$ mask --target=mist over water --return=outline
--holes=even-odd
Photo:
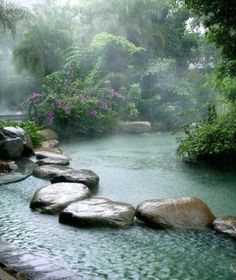
[[[197,231],[154,230],[141,225],[137,225],[126,230],[100,229],[81,229],[59,224],[57,216],[44,215],[30,210],[28,206],[34,191],[48,182],[31,177],[24,181],[16,184],[11,184],[0,188],[1,202],[0,225],[0,235],[2,239],[12,242],[39,255],[44,255],[61,263],[80,277],[87,279],[122,279],[139,280],[174,279],[179,280],[188,279],[192,280],[225,279],[234,280],[236,275],[236,243],[232,240],[211,230]],[[209,205],[215,215],[225,213],[235,215],[236,211],[235,201],[236,197],[234,173],[203,169],[183,164],[180,160],[176,159],[174,152],[176,147],[175,137],[168,134],[149,134],[140,136],[133,135],[114,136],[86,141],[72,141],[62,144],[61,148],[71,156],[73,166],[77,168],[91,168],[99,174],[100,180],[98,191],[95,196],[108,198],[130,203],[135,206],[143,200],[151,198],[174,197],[193,195],[200,197]]]
[[[16,32],[8,26],[0,26],[0,115],[27,112],[33,107],[32,119],[42,126],[49,127],[57,131],[63,141],[59,147],[72,158],[71,166],[80,169],[91,169],[100,176],[99,187],[92,193],[96,197],[104,197],[131,204],[135,207],[144,199],[196,196],[206,202],[216,217],[222,214],[236,215],[236,177],[233,172],[216,170],[206,166],[187,165],[176,157],[177,141],[170,131],[182,131],[188,122],[194,126],[199,121],[209,118],[209,103],[224,109],[224,101],[218,102],[217,92],[209,87],[206,78],[211,73],[219,58],[216,48],[204,40],[202,27],[178,1],[160,0],[83,0],[79,1],[41,0],[15,0],[18,4],[29,9],[25,17],[16,20]],[[43,255],[61,263],[82,279],[141,280],[232,280],[236,279],[236,242],[211,230],[197,231],[154,230],[138,224],[126,230],[100,229],[81,229],[58,224],[58,216],[42,215],[29,209],[30,200],[37,189],[49,183],[45,181],[31,177],[24,181],[0,187],[0,237],[38,255]],[[150,121],[153,132],[140,135],[113,135],[119,121]],[[13,9],[16,18],[20,15]]]

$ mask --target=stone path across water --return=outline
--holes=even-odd
[[[17,271],[24,273],[29,279],[34,280],[76,280],[85,279],[74,275],[61,266],[55,264],[48,259],[28,253],[14,245],[0,240],[0,262],[5,265]]]

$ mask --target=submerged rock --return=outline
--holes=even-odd
[[[60,212],[71,203],[77,201],[89,198],[90,196],[90,192],[87,186],[77,183],[59,183],[55,184],[43,187],[36,191],[30,203],[30,208],[40,211],[41,213],[54,214]]]
[[[135,209],[129,204],[112,201],[104,198],[96,198],[94,199],[84,200],[70,204],[69,206],[62,211],[59,217],[59,221],[60,223],[72,225],[80,227],[109,227],[122,228],[127,227],[133,224],[134,219]]]
[[[70,164],[70,163],[69,159],[65,159],[51,158],[46,158],[39,160],[35,163],[38,163],[36,164],[40,166],[45,165],[61,165],[66,166]]]
[[[143,201],[136,209],[136,217],[141,220],[148,225],[159,228],[172,229],[203,229],[211,225],[214,219],[214,217],[207,205],[201,200],[197,198],[193,197],[182,197],[184,198],[168,199],[156,199]]]
[[[52,183],[65,182],[83,183],[89,187],[93,187],[97,185],[99,181],[99,177],[93,172],[94,171],[81,169],[82,170],[76,170],[72,168],[66,166],[56,165],[43,165],[35,168],[34,173],[35,176],[51,180]]]
[[[118,128],[121,132],[134,133],[140,134],[141,133],[146,133],[151,131],[151,126],[150,122],[146,121],[120,121],[118,124]]]
[[[0,160],[0,176],[5,173],[7,173],[17,169],[18,167],[15,162],[16,161],[4,161]]]
[[[35,163],[28,159],[21,159],[16,161],[11,165],[12,170],[8,170],[10,171],[5,173],[0,174],[0,185],[5,184],[11,183],[15,182],[20,181],[28,177],[33,173],[33,169],[35,168]]]
[[[236,239],[236,216],[223,216],[214,220],[213,225],[214,229],[219,232],[229,236],[232,238]]]

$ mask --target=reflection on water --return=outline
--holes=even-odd
[[[45,254],[62,263],[87,279],[132,279],[136,280],[151,279],[155,280],[162,279],[210,279],[236,279],[236,242],[223,236],[210,231],[159,231],[140,226],[136,226],[126,230],[100,229],[80,229],[58,224],[58,217],[43,215],[31,211],[28,206],[31,196],[38,187],[43,186],[46,182],[31,177],[25,181],[0,187],[0,235],[3,239],[14,242],[20,246],[38,254]],[[125,136],[109,137],[101,139],[77,141],[62,144],[62,148],[73,158],[73,165],[80,168],[90,168],[99,174],[101,178],[97,196],[104,196],[131,203],[135,206],[143,199],[192,195],[200,197],[207,203],[216,215],[223,212],[236,215],[236,178],[234,174],[229,172],[221,172],[184,164],[175,157],[175,151],[176,143],[174,137],[167,135],[144,135],[140,136]]]

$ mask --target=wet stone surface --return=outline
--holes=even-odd
[[[30,206],[33,209],[40,211],[41,213],[54,214],[60,212],[71,203],[77,201],[85,199],[90,197],[90,191],[87,186],[79,183],[57,183],[53,184],[43,187],[36,191],[31,201]]]
[[[78,280],[83,278],[74,275],[62,267],[52,263],[50,260],[36,255],[27,253],[23,250],[11,244],[5,243],[7,242],[0,241],[0,262],[5,265],[23,273],[30,279],[35,280],[63,280],[61,279],[70,280]]]
[[[103,198],[93,198],[95,199],[90,199],[72,203],[65,209],[61,213],[59,217],[59,222],[65,224],[73,225],[79,227],[105,227],[122,228],[126,228],[133,225],[134,219],[135,209],[131,205],[124,203],[118,202]]]
[[[28,159],[22,159],[15,162],[16,164],[16,169],[9,172],[3,173],[0,174],[0,185],[5,184],[11,183],[15,182],[20,181],[26,178],[32,174],[35,167],[35,163]]]

